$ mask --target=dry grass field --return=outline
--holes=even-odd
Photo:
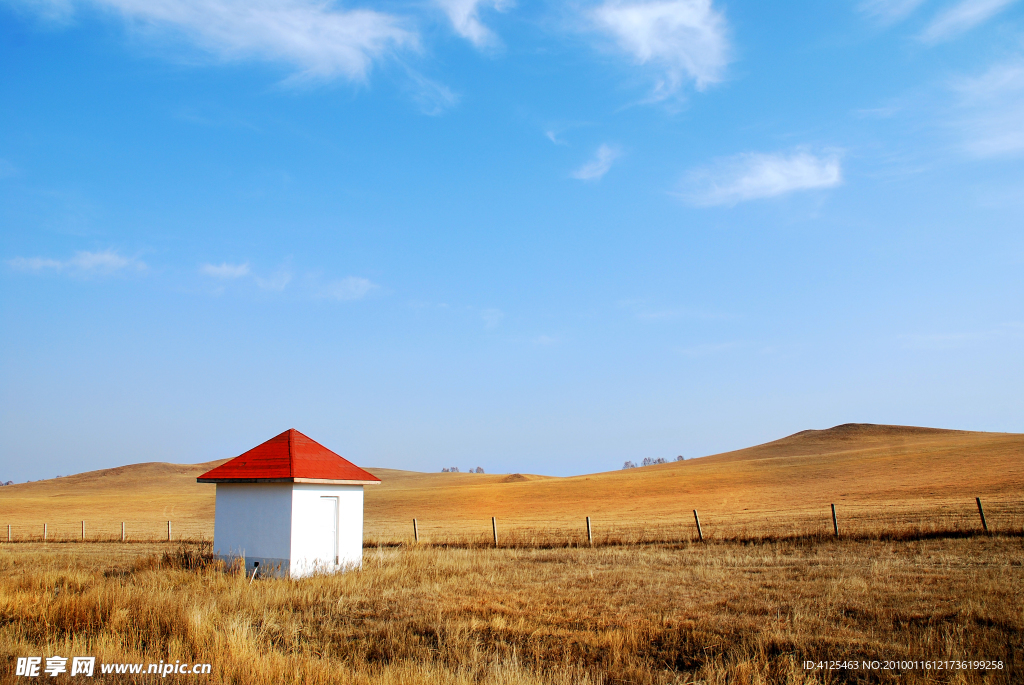
[[[151,545],[30,543],[0,546],[0,662],[5,663],[0,682],[29,682],[13,675],[17,656],[92,655],[101,663],[210,663],[208,676],[102,675],[98,666],[93,681],[118,683],[205,682],[262,685],[293,683],[408,685],[662,683],[751,684],[774,683],[1018,683],[1024,681],[1024,544],[1020,536],[978,536],[910,541],[799,541],[538,549],[445,548],[422,546],[367,548],[363,571],[300,580],[248,579],[218,563],[205,563],[199,545]],[[986,660],[1003,663],[990,670],[924,667],[923,661]],[[807,660],[858,661],[858,669],[805,669]],[[909,662],[892,670],[885,662]]]
[[[434,542],[485,541],[491,536],[490,517],[497,516],[501,540],[550,544],[579,542],[585,534],[585,516],[591,516],[597,541],[684,540],[695,535],[692,510],[699,510],[706,535],[717,537],[818,534],[831,529],[829,503],[837,505],[843,533],[868,535],[882,531],[974,530],[980,525],[973,498],[982,497],[990,525],[997,530],[1020,530],[1024,523],[1024,435],[852,424],[821,431],[808,431],[749,449],[680,462],[565,478],[514,474],[422,473],[370,468],[384,482],[366,489],[366,536],[371,542],[398,543],[412,539],[411,519],[418,518],[421,540]],[[195,477],[219,462],[191,465],[149,463],[0,488],[0,526],[11,525],[14,539],[39,538],[46,522],[50,538],[80,538],[80,520],[86,520],[88,537],[116,539],[125,520],[129,539],[159,539],[166,535],[166,520],[172,520],[175,537],[212,538],[215,486],[196,484]]]

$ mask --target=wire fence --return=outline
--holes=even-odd
[[[368,522],[365,533],[366,546],[392,546],[418,543],[437,546],[560,547],[658,544],[725,541],[748,542],[794,539],[820,540],[836,538],[851,539],[902,540],[981,535],[1024,535],[1024,499],[1001,499],[985,500],[980,510],[973,499],[963,503],[915,507],[906,503],[835,505],[835,520],[829,504],[813,509],[764,509],[753,511],[684,510],[671,515],[655,513],[631,520],[618,516],[602,516],[549,519],[518,517],[487,519],[453,518],[444,520],[386,521]]]
[[[145,520],[128,520],[120,521],[88,519],[84,521],[21,521],[9,523],[0,528],[0,542],[121,542],[198,541],[211,540],[213,536],[213,523],[200,520],[161,521]]]
[[[364,547],[418,544],[435,546],[548,548],[561,547],[663,544],[730,541],[749,542],[793,539],[821,540],[833,538],[852,539],[903,540],[990,534],[1024,536],[1024,499],[994,498],[981,501],[966,498],[963,502],[934,504],[908,503],[836,503],[834,520],[829,503],[814,508],[717,511],[713,509],[654,512],[630,518],[618,515],[540,517],[512,516],[488,518],[451,516],[441,519],[422,518],[366,520],[364,528]],[[211,541],[215,533],[212,520],[192,519],[173,521],[135,520],[88,520],[82,521],[17,521],[0,528],[0,542],[110,542]]]

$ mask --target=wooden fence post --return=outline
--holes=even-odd
[[[121,529],[121,542],[125,542],[126,537],[125,532],[125,522],[122,522]]]
[[[988,533],[989,531],[987,524],[980,497],[976,497],[976,501],[982,524],[985,533]]]
[[[697,510],[693,510],[693,512],[697,529],[699,538],[699,541],[703,542],[703,538],[701,526],[698,515]]]
[[[835,537],[838,538],[839,536],[839,532],[835,507],[834,503],[831,503],[831,509],[832,519]]]
[[[591,524],[591,520],[589,516],[587,516],[586,519],[587,530],[588,542],[591,547],[593,546],[593,540]]]
[[[82,540],[84,541],[86,537],[85,526],[85,520],[82,520],[81,525],[82,532],[81,530]]]
[[[48,524],[44,523],[43,530],[43,541],[45,542],[47,538],[47,525]]]
[[[167,540],[170,541],[172,540],[172,523],[171,521],[167,521]]]
[[[492,529],[494,544],[496,548],[498,545],[498,540],[496,526],[496,518],[492,516]]]
[[[419,539],[418,534],[418,527],[417,520],[415,517],[413,520],[414,542],[418,543]]]
[[[12,535],[11,526],[12,525],[8,524],[7,529],[7,534],[8,542],[12,542]]]

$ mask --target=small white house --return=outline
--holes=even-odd
[[[214,553],[225,560],[243,559],[248,574],[271,575],[296,578],[316,573],[332,572],[361,566],[363,535],[363,486],[381,483],[379,479],[295,430],[291,429],[204,474],[196,480],[200,483],[216,483],[216,506],[214,540]]]

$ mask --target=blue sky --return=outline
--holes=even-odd
[[[5,0],[0,8],[0,478],[20,481],[144,461],[196,462],[230,457],[292,426],[362,465],[433,471],[452,466],[565,475],[619,468],[625,460],[711,454],[847,421],[1021,432],[1024,343],[1024,3],[1011,0],[854,0],[825,3],[685,0],[559,3],[457,0],[364,4],[279,0]]]

